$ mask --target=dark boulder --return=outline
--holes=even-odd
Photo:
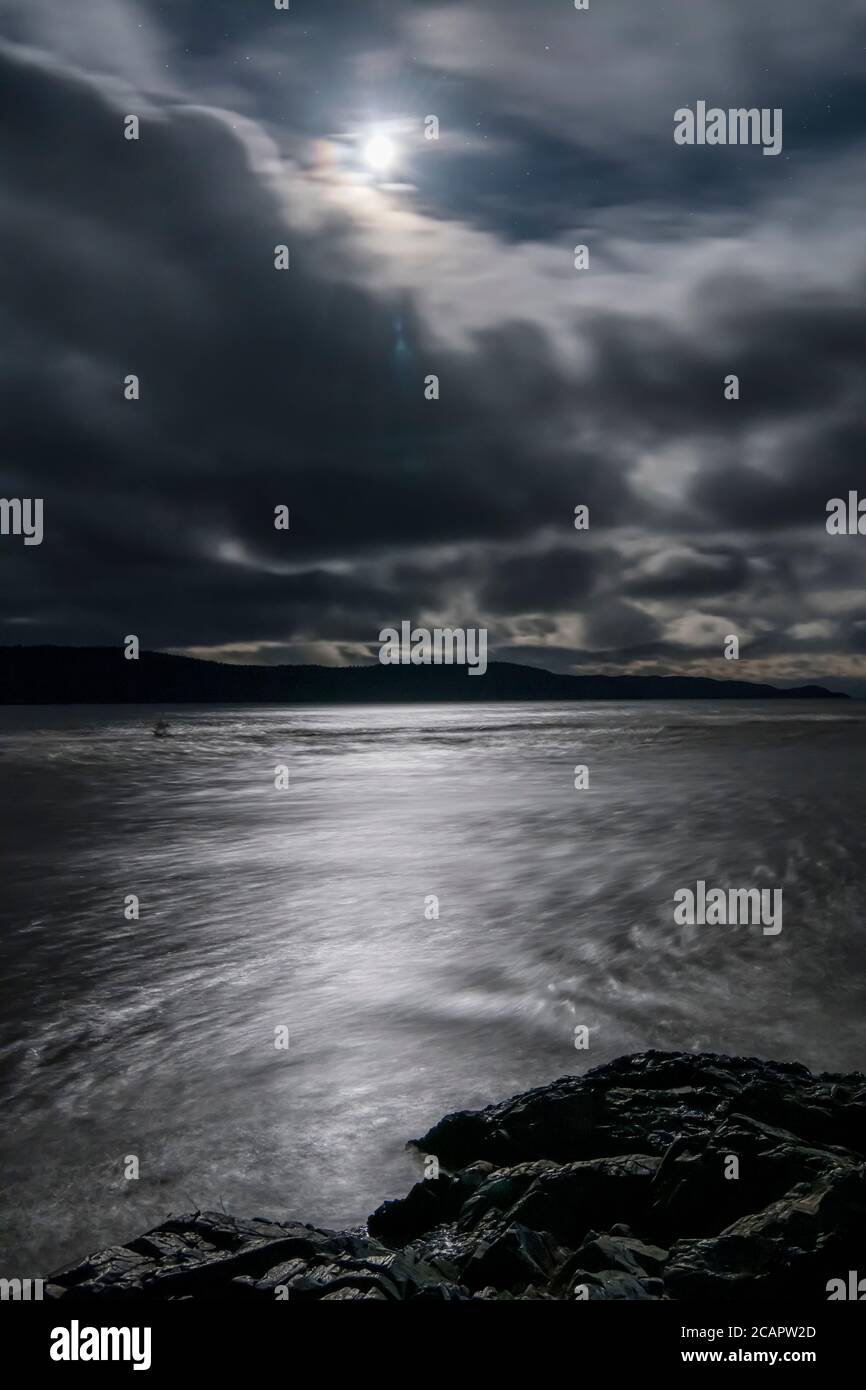
[[[531,1230],[514,1221],[490,1243],[480,1242],[463,1271],[463,1280],[470,1289],[479,1289],[489,1285],[517,1294],[523,1292],[529,1284],[547,1286],[567,1255],[548,1234]]]
[[[833,1171],[813,1184],[803,1183],[763,1210],[742,1218],[711,1239],[678,1241],[673,1247],[663,1275],[669,1298],[729,1300],[734,1298],[765,1299],[827,1299],[826,1283],[862,1263],[866,1243],[866,1164],[855,1169]]]

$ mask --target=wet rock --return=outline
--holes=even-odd
[[[639,1279],[653,1278],[659,1275],[668,1257],[668,1252],[660,1247],[647,1244],[630,1236],[599,1235],[592,1233],[577,1251],[575,1258],[584,1270],[591,1271],[611,1270],[629,1274]]]
[[[534,1229],[548,1231],[562,1242],[574,1246],[582,1241],[590,1227],[608,1227],[623,1220],[630,1221],[646,1207],[659,1160],[648,1155],[630,1154],[611,1159],[598,1159],[551,1167],[537,1177],[525,1194],[509,1212],[510,1218]]]
[[[838,1168],[849,1168],[857,1164],[858,1156],[839,1148],[822,1148],[800,1141],[794,1134],[735,1113],[720,1123],[714,1133],[698,1139],[692,1138],[678,1142],[667,1152],[654,1181],[646,1225],[663,1238],[687,1234],[698,1236],[716,1234],[742,1216],[763,1208],[801,1182],[811,1182]]]
[[[156,1266],[154,1261],[125,1247],[110,1247],[73,1266],[52,1276],[50,1282],[64,1290],[74,1286],[84,1288],[93,1293],[118,1297],[133,1296],[143,1291],[146,1279]]]
[[[460,1213],[460,1224],[462,1229],[471,1229],[477,1214],[494,1209],[504,1213],[513,1207],[518,1200],[533,1184],[537,1178],[546,1173],[558,1171],[560,1166],[549,1160],[543,1160],[493,1170],[485,1180],[479,1185],[474,1194],[464,1205]]]
[[[663,1283],[659,1280],[640,1280],[629,1274],[618,1270],[603,1270],[587,1277],[585,1281],[588,1294],[588,1301],[611,1300],[645,1301],[659,1298],[663,1292]]]
[[[483,1157],[504,1167],[541,1157],[562,1162],[636,1152],[661,1156],[676,1139],[708,1134],[715,1128],[720,1114],[732,1108],[772,1121],[765,1106],[769,1096],[774,1101],[773,1115],[800,1115],[803,1138],[862,1149],[866,1139],[866,1097],[862,1075],[817,1077],[798,1064],[763,1062],[754,1058],[730,1058],[707,1054],[666,1054],[652,1051],[619,1059],[589,1071],[582,1077],[568,1077],[476,1112],[458,1112],[447,1116],[415,1143],[426,1152],[435,1154],[451,1169]],[[833,1084],[840,1089],[831,1097]]]
[[[442,1172],[436,1179],[426,1179],[415,1184],[406,1198],[386,1201],[369,1217],[368,1226],[370,1234],[390,1245],[399,1246],[406,1244],[438,1225],[455,1219],[474,1190],[482,1184],[492,1170],[491,1164],[473,1164],[457,1175]]]
[[[866,1239],[866,1164],[852,1169],[834,1171],[813,1184],[803,1183],[760,1212],[741,1218],[712,1239],[679,1241],[673,1246],[663,1275],[668,1296],[676,1298],[826,1298],[826,1283],[860,1262]]]
[[[604,1269],[593,1273],[578,1268],[569,1271],[567,1279],[559,1281],[556,1287],[556,1296],[559,1300],[578,1301],[652,1301],[664,1296],[664,1287],[662,1281],[656,1278],[639,1278],[622,1270]]]
[[[515,1293],[523,1292],[529,1284],[548,1285],[567,1254],[545,1233],[538,1233],[513,1222],[490,1243],[481,1242],[462,1273],[468,1288],[475,1289],[491,1284],[495,1287]]]

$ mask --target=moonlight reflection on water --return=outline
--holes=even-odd
[[[450,1109],[489,1101],[628,1051],[652,1047],[745,1052],[846,1070],[862,1063],[863,715],[857,706],[681,703],[166,711],[172,737],[153,738],[154,709],[5,709],[0,714],[4,862],[2,1010],[5,1271],[43,1273],[85,1250],[129,1238],[174,1210],[208,1206],[341,1226],[361,1221],[384,1196],[400,1194],[417,1173],[403,1143]],[[673,894],[697,881],[784,889],[784,930],[676,925]],[[139,1158],[141,1179],[124,1181],[124,1158]],[[291,768],[288,791],[274,789],[276,765]],[[575,790],[576,765],[589,767],[589,789]],[[128,894],[140,898],[138,921],[123,915]],[[275,1048],[276,1029],[288,1029],[289,1049]],[[589,1051],[574,1050],[580,1029],[588,1029]]]

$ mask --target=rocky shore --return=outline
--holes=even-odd
[[[450,1114],[414,1143],[437,1175],[418,1182],[403,1199],[383,1203],[362,1229],[334,1232],[295,1222],[235,1219],[212,1211],[170,1218],[149,1233],[54,1274],[44,1292],[54,1298],[243,1299],[633,1300],[828,1299],[828,1284],[866,1266],[866,1076],[813,1074],[803,1066],[749,1058],[650,1052],[626,1057],[483,1109]]]

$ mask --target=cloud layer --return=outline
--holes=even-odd
[[[577,13],[560,4],[377,5],[294,6],[289,13],[200,6],[81,0],[73,26],[44,0],[0,2],[0,313],[2,320],[3,495],[45,498],[45,542],[37,548],[0,536],[0,641],[115,643],[135,631],[144,645],[259,660],[360,660],[375,652],[378,630],[405,620],[486,625],[492,655],[566,669],[681,671],[724,676],[723,636],[741,636],[740,677],[866,679],[865,538],[826,535],[825,503],[863,483],[866,266],[861,136],[851,112],[862,75],[864,12],[854,3],[805,4],[624,4]],[[786,148],[777,160],[750,148],[684,149],[673,144],[673,110],[697,100],[784,108]],[[388,184],[373,181],[358,155],[367,132],[392,132],[400,159]],[[590,530],[573,530],[576,504],[590,506]],[[123,399],[127,374],[141,378],[141,400]],[[590,247],[590,269],[574,270],[575,244]],[[290,247],[291,270],[274,270],[276,245]],[[140,140],[123,139],[127,114],[140,117]],[[291,508],[290,531],[273,528],[277,505]],[[440,141],[424,140],[427,115],[439,116]],[[725,400],[724,379],[739,376],[740,400]],[[424,398],[429,375],[439,377],[440,399]]]

